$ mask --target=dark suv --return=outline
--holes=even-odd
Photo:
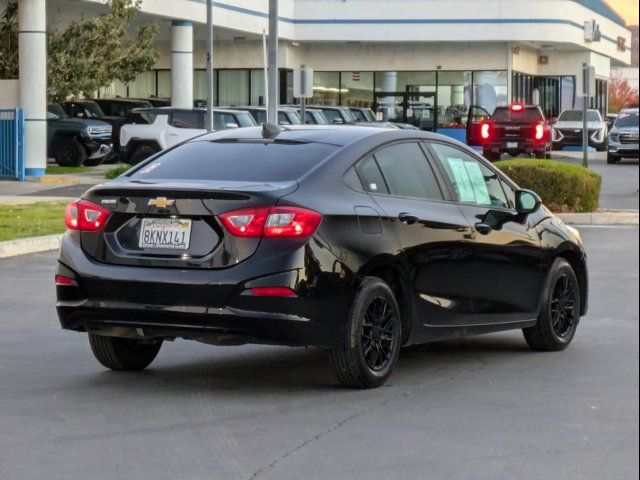
[[[537,159],[550,158],[551,148],[551,137],[550,126],[539,106],[527,105],[516,103],[509,106],[498,106],[487,120],[485,116],[471,115],[467,127],[467,145],[478,145],[483,147],[483,155],[489,160],[494,161],[499,160],[502,154],[506,153],[514,157],[521,155],[534,155]]]
[[[112,150],[112,127],[107,123],[91,118],[70,118],[59,104],[51,104],[48,107],[47,120],[48,155],[54,158],[59,166],[94,166],[99,165]]]

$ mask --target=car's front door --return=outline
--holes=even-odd
[[[366,158],[357,165],[357,170],[364,187],[384,212],[385,219],[397,236],[400,249],[396,256],[404,267],[410,284],[414,323],[413,339],[417,341],[426,340],[419,334],[429,334],[422,326],[452,326],[458,323],[457,317],[470,314],[465,279],[468,271],[473,267],[471,263],[471,226],[455,203],[446,200],[442,188],[442,180],[428,163],[422,144],[416,140],[385,146]]]
[[[466,143],[470,146],[482,146],[481,129],[482,124],[491,117],[488,111],[482,107],[476,105],[472,105],[469,110],[468,115],[468,120],[466,130]]]
[[[507,322],[534,318],[537,310],[543,283],[542,254],[539,238],[527,215],[518,214],[515,209],[515,190],[500,173],[478,157],[455,146],[445,143],[431,142],[429,146],[437,160],[451,190],[458,200],[460,209],[473,227],[473,258],[474,268],[465,279],[474,301],[475,321],[479,323],[494,322]]]

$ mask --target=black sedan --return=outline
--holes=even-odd
[[[57,266],[57,311],[63,328],[87,333],[97,361],[114,370],[144,369],[154,360],[164,340],[182,338],[218,345],[255,343],[326,347],[338,380],[348,386],[364,388],[382,385],[397,363],[400,346],[519,328],[533,350],[560,351],[570,343],[587,308],[588,285],[585,255],[579,235],[548,211],[533,192],[522,190],[471,149],[446,137],[419,131],[359,127],[309,126],[287,127],[269,126],[216,132],[202,136],[155,155],[114,181],[96,186],[66,208],[67,227]]]

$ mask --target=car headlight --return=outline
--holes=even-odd
[[[614,142],[618,142],[619,138],[619,135],[616,133],[610,133],[609,136],[609,140]]]

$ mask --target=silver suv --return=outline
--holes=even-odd
[[[608,149],[607,162],[611,164],[619,162],[623,158],[639,158],[639,108],[623,109],[619,114],[609,134],[608,141]]]

